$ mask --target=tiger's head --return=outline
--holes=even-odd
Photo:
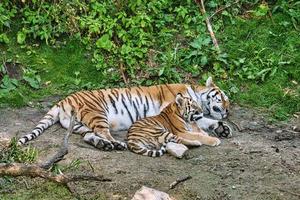
[[[205,88],[198,86],[194,87],[195,94],[197,95],[197,100],[199,104],[201,104],[203,111],[204,115],[209,116],[215,119],[222,119],[227,117],[228,116],[229,106],[229,99],[225,94],[219,87],[215,85],[211,77],[209,77],[206,82]]]
[[[180,115],[185,121],[189,123],[190,122],[195,121],[195,118],[202,117],[203,117],[203,112],[201,106],[195,101],[188,97],[184,97],[181,93],[178,93],[176,96],[175,100],[176,106],[180,114]]]

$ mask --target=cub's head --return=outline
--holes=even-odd
[[[179,93],[176,95],[175,102],[181,117],[187,122],[195,121],[195,118],[202,118],[203,116],[203,112],[201,106],[195,101],[188,97],[184,97],[181,93]]]
[[[211,77],[209,77],[206,82],[205,88],[200,86],[194,88],[194,90],[197,96],[198,102],[198,103],[202,105],[202,107],[204,115],[210,116],[211,117],[215,119],[222,119],[227,117],[228,116],[229,106],[229,100],[227,96],[225,94],[220,88],[215,85]]]

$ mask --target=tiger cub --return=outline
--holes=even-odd
[[[176,96],[175,101],[162,110],[160,114],[155,116],[144,118],[134,123],[128,130],[127,140],[128,148],[135,153],[145,155],[152,157],[158,157],[163,155],[166,151],[165,145],[169,142],[173,142],[197,146],[204,144],[212,146],[216,146],[220,144],[220,140],[218,138],[209,136],[204,131],[200,130],[197,132],[191,132],[191,125],[193,121],[200,120],[203,118],[203,113],[201,108],[197,102],[188,97],[184,97],[180,92]]]

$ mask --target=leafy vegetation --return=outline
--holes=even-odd
[[[17,141],[16,138],[13,138],[9,146],[1,151],[0,156],[0,163],[7,163],[18,162],[25,163],[23,162],[30,163],[36,160],[37,156],[37,151],[36,149],[29,146],[29,147],[24,149],[17,145]]]
[[[300,20],[300,1],[233,1],[213,0],[205,1],[205,5],[221,48],[221,54],[215,50],[206,29],[205,21],[194,1],[173,1],[169,0],[147,1],[134,0],[120,1],[95,1],[62,0],[54,1],[34,0],[25,2],[4,0],[0,4],[0,44],[2,63],[0,69],[0,106],[22,106],[33,100],[56,94],[66,95],[76,90],[111,87],[124,87],[128,85],[149,85],[162,83],[183,82],[202,83],[211,74],[235,102],[266,108],[277,119],[283,120],[300,109],[299,94],[300,69],[299,64],[300,54],[298,50],[300,46],[299,24]]]

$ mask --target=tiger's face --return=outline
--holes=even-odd
[[[200,97],[202,103],[202,107],[204,114],[210,116],[215,119],[219,119],[218,120],[226,118],[228,116],[229,108],[229,99],[222,90],[219,89],[213,82],[211,77],[209,77],[206,82],[206,86],[207,90],[205,93],[204,98],[201,94]]]
[[[203,112],[201,106],[195,101],[188,97],[184,97],[181,93],[178,93],[176,97],[176,104],[178,108],[180,114],[184,119],[185,121],[189,123],[190,122],[195,121],[195,118],[202,118],[203,116]]]

